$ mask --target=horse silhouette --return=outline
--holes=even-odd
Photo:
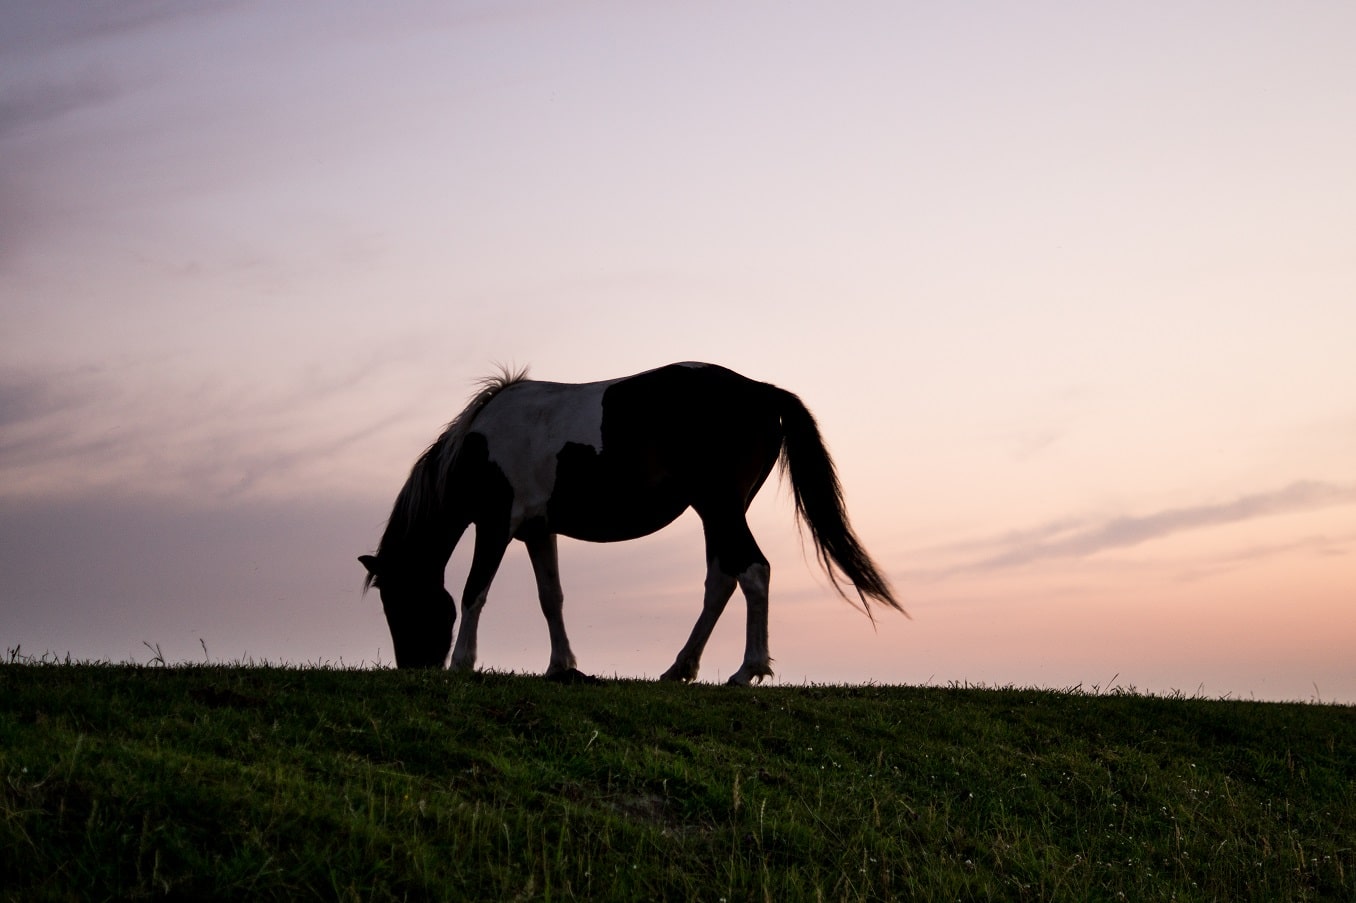
[[[551,641],[547,678],[581,679],[565,629],[557,553],[557,535],[595,542],[631,540],[664,528],[691,506],[703,523],[707,568],[702,611],[685,645],[661,679],[689,681],[697,677],[702,651],[737,585],[748,606],[744,662],[728,681],[741,686],[772,675],[768,644],[769,564],[749,529],[745,512],[779,460],[792,489],[797,517],[809,530],[817,556],[840,595],[839,575],[853,585],[868,616],[872,599],[903,612],[888,583],[850,528],[836,471],[812,415],[796,395],[712,364],[682,363],[614,380],[577,384],[528,380],[524,371],[492,377],[417,461],[398,496],[376,553],[359,557],[368,572],[364,587],[377,586],[392,636],[397,667],[443,667],[450,648],[452,669],[474,668],[478,622],[492,581],[511,540],[518,539],[527,547]],[[474,551],[463,594],[462,625],[452,648],[456,604],[444,587],[444,569],[459,539],[475,524]]]

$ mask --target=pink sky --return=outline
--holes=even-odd
[[[679,360],[710,360],[797,391],[817,415],[837,459],[858,533],[894,580],[914,620],[882,616],[876,628],[835,597],[802,553],[784,492],[770,487],[754,506],[755,531],[773,563],[772,650],[780,680],[1126,687],[1246,698],[1356,700],[1356,170],[1356,9],[1347,4],[862,4],[392,3],[388,4],[0,3],[0,643],[27,653],[145,661],[148,641],[176,660],[234,660],[390,662],[390,641],[375,597],[361,598],[358,554],[371,550],[408,467],[496,362],[530,364],[536,377],[569,381],[609,378]],[[619,546],[562,545],[568,625],[586,671],[655,676],[670,664],[699,610],[702,566],[698,525],[690,515],[661,535]],[[549,651],[524,554],[511,552],[481,626],[482,665],[539,672]],[[703,679],[726,677],[739,665],[743,610],[736,598],[706,653]],[[457,596],[466,565],[459,551],[448,574]]]

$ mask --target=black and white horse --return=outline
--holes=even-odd
[[[769,565],[745,521],[747,508],[779,459],[790,481],[798,517],[808,527],[820,561],[838,589],[835,569],[853,585],[869,615],[869,598],[904,611],[849,526],[839,482],[812,415],[794,394],[714,365],[685,362],[606,382],[567,384],[528,380],[524,372],[491,378],[414,466],[398,497],[376,554],[359,558],[369,572],[365,585],[379,588],[399,667],[442,667],[452,644],[456,605],[444,585],[444,567],[468,526],[475,524],[474,553],[463,595],[463,621],[451,659],[453,669],[474,668],[478,623],[490,585],[511,539],[526,543],[552,644],[547,677],[580,677],[564,626],[557,556],[557,534],[598,543],[634,539],[662,529],[691,506],[703,523],[707,565],[703,610],[689,638],[663,679],[689,681],[696,677],[704,646],[737,585],[748,604],[745,659],[729,683],[747,684],[771,674],[768,641]]]

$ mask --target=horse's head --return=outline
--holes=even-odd
[[[373,556],[365,555],[358,558],[368,571],[367,586],[377,586],[392,637],[397,667],[443,667],[452,644],[452,631],[455,619],[455,606],[452,597],[441,584],[441,574],[422,577],[404,573]]]

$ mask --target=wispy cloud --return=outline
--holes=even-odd
[[[1243,495],[1226,502],[1168,509],[1145,515],[1116,517],[1097,521],[1066,519],[988,539],[953,545],[949,550],[964,560],[944,570],[945,574],[988,572],[1017,568],[1043,561],[1084,558],[1106,551],[1130,547],[1183,532],[1238,523],[1254,519],[1330,507],[1356,504],[1356,485],[1307,480],[1298,481],[1278,490]]]
[[[189,4],[169,3],[158,0],[127,0],[117,3],[89,3],[82,0],[45,0],[39,4],[20,0],[0,0],[0,17],[6,25],[0,32],[0,51],[37,53],[48,52],[67,44],[155,26],[166,22],[213,15],[238,4],[237,0],[214,0]]]
[[[98,374],[94,368],[50,372],[17,368],[0,369],[0,474],[35,461],[51,461],[65,453],[56,439],[54,424],[66,415],[81,421],[87,417],[81,413],[90,404],[90,389],[98,383]]]
[[[52,387],[32,374],[14,370],[0,371],[0,434],[8,426],[21,423],[53,407],[54,403]]]
[[[1315,559],[1344,557],[1351,554],[1349,547],[1356,542],[1356,532],[1349,532],[1332,535],[1315,535],[1300,537],[1286,542],[1258,544],[1243,547],[1231,553],[1220,555],[1210,559],[1188,562],[1175,575],[1176,582],[1186,584],[1208,579],[1253,565],[1260,561],[1281,556],[1299,554]]]
[[[368,382],[381,379],[400,361],[375,352],[359,360],[309,370],[270,384],[210,374],[187,377],[144,362],[69,370],[0,370],[0,498],[41,498],[134,493],[221,497],[333,489],[363,470],[361,446],[410,415],[409,406],[395,406],[378,418],[345,416]]]
[[[21,132],[31,127],[79,110],[108,102],[118,95],[119,89],[107,81],[92,74],[58,81],[19,85],[6,89],[0,96],[0,140]]]

